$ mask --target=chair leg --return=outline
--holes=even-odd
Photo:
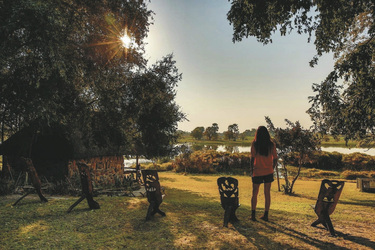
[[[325,219],[326,225],[327,225],[326,227],[330,232],[332,236],[335,236],[335,231],[331,220],[329,216],[328,212],[324,212],[323,215]]]
[[[317,225],[321,223],[319,218],[318,220],[314,221],[311,225],[312,227],[316,227]]]
[[[36,191],[38,195],[42,202],[48,202],[48,201],[44,196],[41,191],[42,190],[36,189]]]
[[[154,213],[154,202],[151,202],[149,205],[147,212],[146,219],[146,221],[151,219],[151,217]]]
[[[158,213],[162,216],[166,216],[165,212],[161,211],[159,208],[159,206],[158,206],[154,209],[155,213]]]
[[[18,203],[19,202],[28,195],[34,191],[32,190],[31,190],[27,192],[16,201],[12,206],[16,206]]]
[[[224,217],[224,221],[223,225],[224,227],[228,227],[228,222],[229,222],[232,211],[232,206],[227,206],[225,209]]]
[[[99,203],[94,200],[93,197],[87,197],[87,201],[90,209],[100,209],[100,207]]]
[[[81,196],[67,211],[67,213],[70,213],[75,206],[76,206],[87,197],[83,196]]]
[[[238,222],[239,220],[236,215],[235,212],[236,212],[236,208],[234,207],[232,210],[232,212],[230,216],[230,221],[233,222]]]

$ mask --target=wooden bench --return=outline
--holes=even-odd
[[[89,168],[86,164],[81,162],[77,162],[78,170],[79,168],[80,177],[82,188],[82,194],[80,198],[69,208],[67,212],[70,213],[74,207],[78,205],[80,202],[86,198],[90,209],[99,209],[100,205],[93,199],[93,189],[91,177]]]
[[[357,188],[358,188],[360,192],[375,192],[375,179],[371,178],[357,178]]]
[[[162,216],[166,216],[166,214],[162,211],[159,208],[163,200],[164,196],[162,193],[160,185],[159,180],[158,174],[156,170],[142,170],[142,175],[144,184],[149,205],[146,217],[146,220],[150,220],[152,216],[158,213]]]
[[[344,181],[340,181],[324,179],[321,184],[321,185],[317,201],[314,207],[314,210],[318,217],[319,218],[310,225],[314,227],[321,223],[327,230],[329,230],[332,236],[335,236],[335,233],[330,216],[334,211],[337,204],[343,188],[345,183]]]
[[[223,225],[224,227],[228,227],[228,222],[234,223],[235,222],[239,221],[235,214],[236,210],[240,206],[239,201],[239,197],[238,180],[234,178],[230,177],[221,177],[217,179],[217,183],[220,195],[221,204],[224,210],[225,210],[224,217],[224,221]]]
[[[20,159],[20,163],[21,163],[23,168],[26,169],[26,170],[31,181],[32,186],[24,186],[23,189],[27,192],[19,198],[13,205],[14,206],[15,206],[24,198],[28,195],[34,192],[36,192],[42,202],[48,202],[48,201],[43,195],[41,190],[42,188],[41,182],[34,166],[31,159],[21,157]]]

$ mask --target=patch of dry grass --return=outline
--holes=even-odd
[[[221,207],[216,181],[219,176],[209,175],[185,175],[168,172],[159,172],[161,185],[166,188],[166,196],[160,208],[168,214],[165,218],[157,215],[150,221],[144,221],[148,204],[145,197],[110,197],[102,196],[94,198],[101,204],[101,209],[91,211],[87,209],[87,203],[81,202],[69,215],[65,211],[77,198],[65,196],[63,200],[50,197],[48,203],[41,204],[33,195],[21,201],[19,206],[12,207],[15,197],[1,199],[0,204],[0,244],[3,249],[35,248],[42,249],[49,248],[78,249],[82,248],[97,249],[129,248],[134,249],[177,249],[181,248],[250,249],[375,249],[375,194],[358,192],[355,182],[346,182],[339,203],[331,217],[338,237],[331,237],[328,231],[320,227],[316,228],[309,226],[317,218],[310,206],[315,203],[320,187],[320,180],[297,180],[295,187],[295,196],[289,196],[277,191],[276,180],[271,189],[272,201],[269,222],[260,221],[254,222],[250,221],[251,178],[244,176],[233,176],[239,180],[240,208],[236,211],[240,222],[226,228],[222,227],[224,211]],[[264,208],[263,189],[261,188],[258,201],[257,218],[261,216]]]

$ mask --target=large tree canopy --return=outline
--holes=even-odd
[[[180,78],[171,56],[164,58],[155,66],[147,69],[147,62],[144,58],[144,45],[143,40],[146,36],[152,20],[152,12],[147,9],[146,1],[138,0],[92,0],[88,1],[76,0],[0,0],[0,99],[0,118],[3,132],[8,136],[31,124],[39,124],[38,131],[45,126],[64,125],[67,129],[66,133],[73,143],[78,157],[92,153],[98,154],[119,153],[135,153],[134,136],[142,134],[141,143],[145,145],[153,144],[145,154],[156,155],[166,152],[158,149],[158,144],[162,149],[174,138],[170,135],[177,130],[177,124],[184,116],[174,102],[174,89]],[[133,45],[129,47],[122,46],[120,37],[125,34],[133,38]],[[143,111],[147,106],[150,110],[148,114],[152,115],[152,119]],[[150,135],[164,138],[157,142]],[[164,113],[170,112],[169,116]]]
[[[352,139],[362,139],[375,140],[375,80],[374,75],[375,37],[375,0],[369,0],[272,0],[268,1],[258,0],[231,0],[231,8],[227,16],[234,29],[233,42],[239,41],[249,36],[255,36],[259,42],[266,44],[272,41],[272,34],[279,30],[282,36],[294,31],[300,34],[305,33],[309,35],[308,41],[314,40],[317,53],[310,63],[313,67],[318,61],[319,57],[325,53],[332,53],[336,59],[334,69],[320,84],[314,84],[313,89],[317,95],[309,98],[312,104],[308,112],[317,127],[326,132],[345,135],[347,140]]]

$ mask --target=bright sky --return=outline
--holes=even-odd
[[[154,24],[150,28],[146,49],[146,57],[152,65],[166,55],[173,53],[176,64],[183,79],[178,83],[176,101],[186,115],[189,121],[179,123],[179,129],[189,132],[199,126],[207,127],[216,122],[219,126],[219,132],[226,131],[231,124],[238,124],[240,132],[266,124],[264,116],[269,116],[276,127],[286,127],[285,118],[293,122],[298,121],[307,129],[311,124],[310,118],[306,111],[310,106],[307,97],[314,94],[312,90],[312,83],[321,83],[333,68],[332,56],[328,55],[320,59],[318,66],[311,68],[309,62],[315,54],[315,45],[307,42],[307,35],[298,35],[294,34],[284,37],[275,34],[272,44],[264,45],[256,41],[253,36],[240,42],[232,43],[233,30],[228,21],[226,15],[230,8],[229,0],[153,0],[149,5],[149,9],[155,11]]]

